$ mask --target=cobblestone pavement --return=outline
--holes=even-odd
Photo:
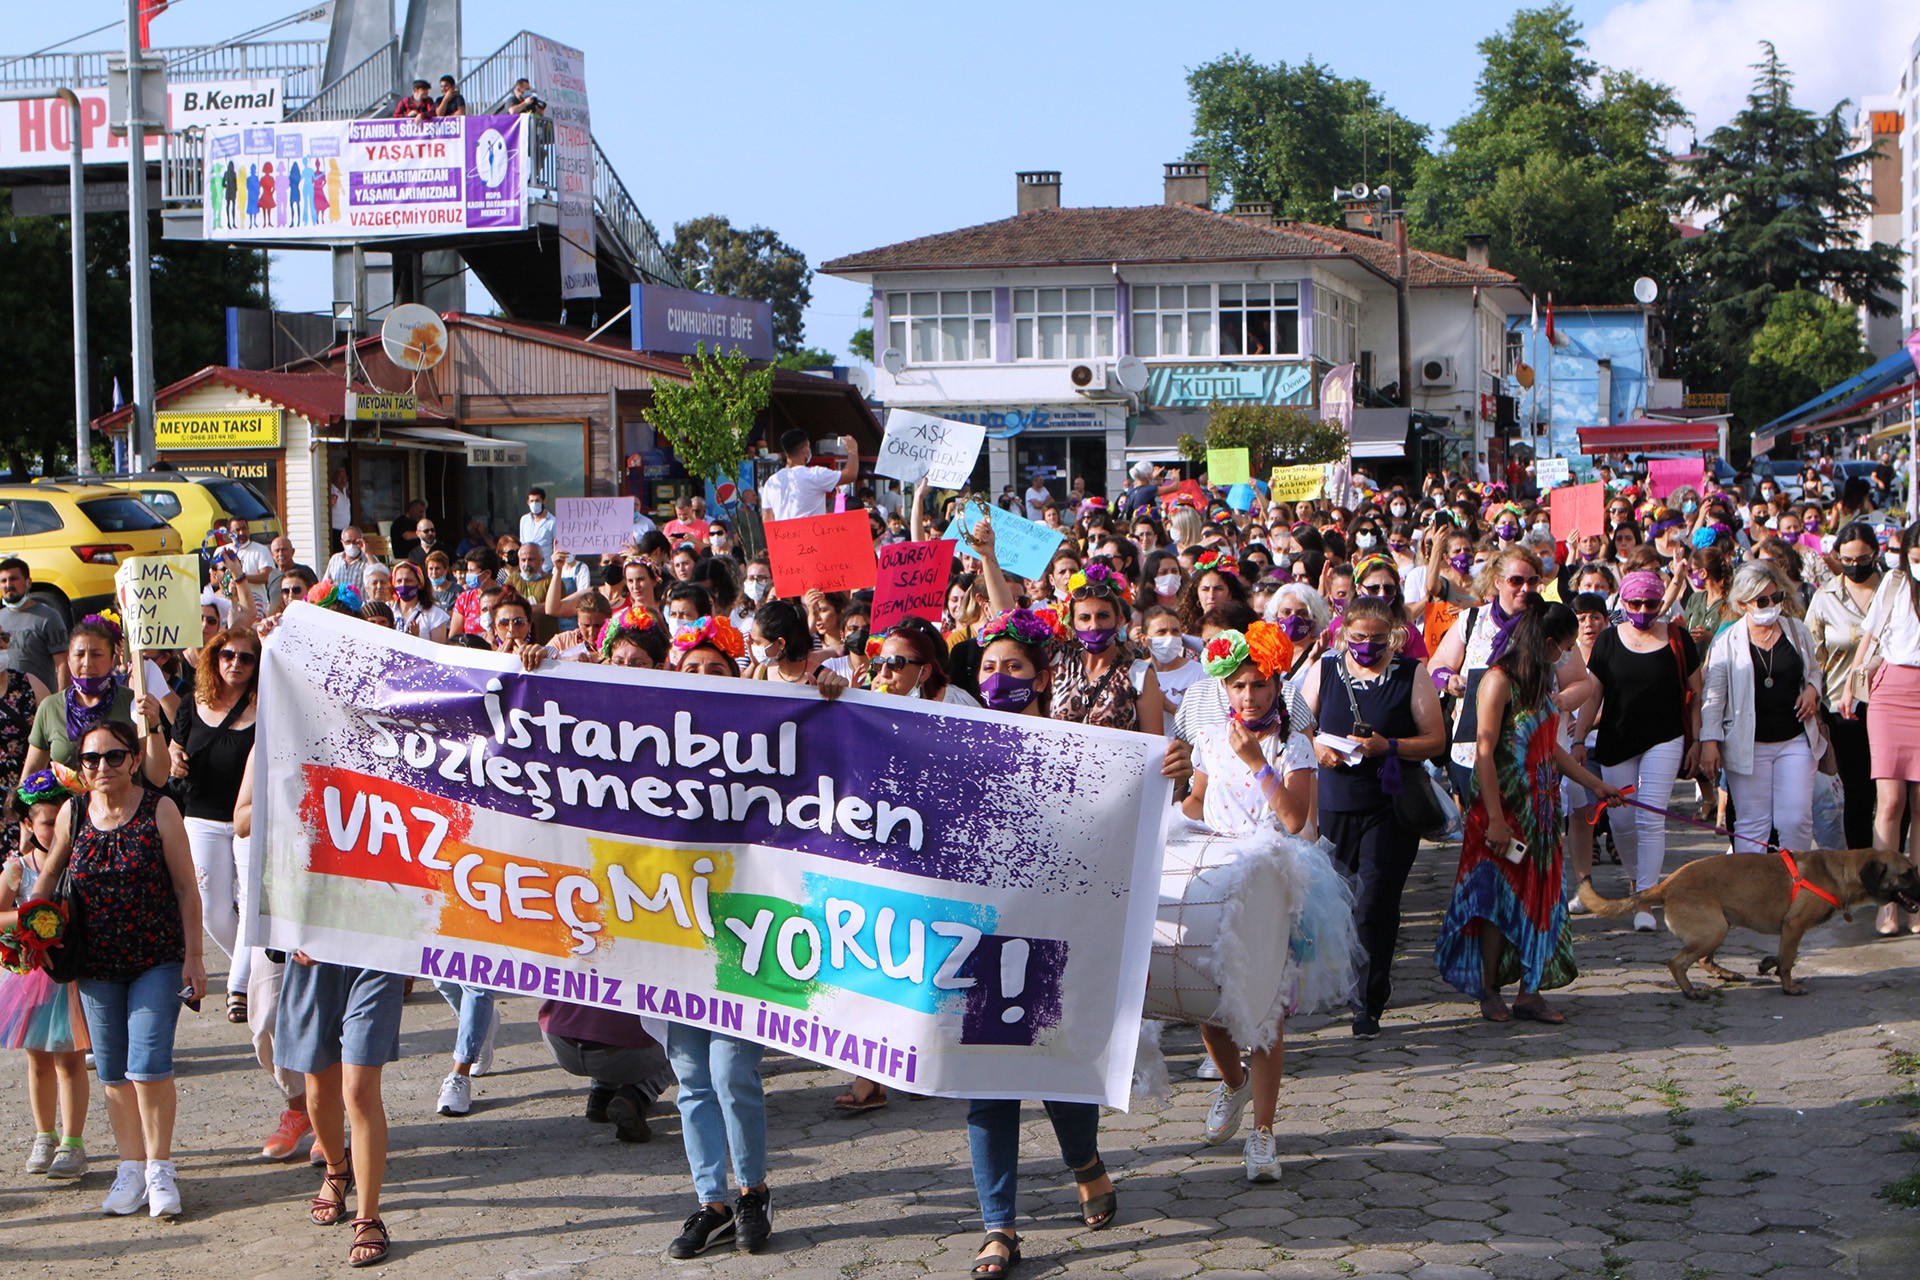
[[[1728,987],[1697,1007],[1679,999],[1663,967],[1672,942],[1576,917],[1581,979],[1556,997],[1567,1026],[1489,1025],[1435,979],[1429,953],[1454,866],[1454,847],[1426,847],[1410,888],[1398,1000],[1379,1039],[1362,1043],[1325,1017],[1295,1020],[1278,1130],[1286,1171],[1279,1185],[1249,1186],[1235,1145],[1208,1149],[1199,1142],[1209,1087],[1193,1079],[1199,1040],[1182,1028],[1165,1037],[1176,1086],[1166,1109],[1108,1116],[1101,1140],[1121,1193],[1120,1223],[1104,1233],[1082,1230],[1038,1106],[1029,1108],[1021,1189],[1027,1259],[1018,1276],[1119,1272],[1129,1277],[1378,1276],[1683,1280],[1764,1275],[1776,1280],[1920,1276],[1920,1213],[1875,1197],[1884,1185],[1920,1174],[1920,937],[1874,940],[1868,917],[1817,932],[1799,966],[1812,994],[1788,999],[1770,982]],[[663,1251],[693,1200],[673,1109],[656,1108],[651,1145],[625,1145],[581,1117],[582,1090],[550,1064],[527,999],[506,1001],[497,1073],[478,1082],[471,1116],[443,1120],[431,1111],[453,1035],[453,1014],[424,984],[407,1009],[404,1059],[386,1075],[393,1147],[384,1215],[397,1241],[387,1274],[587,1280],[677,1267],[692,1275],[872,1278],[965,1273],[979,1242],[960,1102],[904,1099],[857,1118],[834,1114],[830,1099],[845,1078],[786,1057],[769,1058],[775,1250],[667,1264]],[[89,1125],[95,1170],[76,1188],[19,1173],[29,1132],[19,1057],[8,1057],[0,1099],[12,1133],[0,1172],[0,1258],[57,1265],[62,1276],[305,1277],[340,1273],[349,1235],[307,1225],[304,1207],[318,1180],[302,1165],[266,1166],[251,1158],[277,1109],[240,1031],[211,1012],[182,1019],[178,1158],[186,1213],[171,1224],[98,1215],[114,1164],[97,1090]],[[1721,959],[1747,973],[1766,949],[1759,937],[1737,933]],[[1600,872],[1602,892],[1621,892],[1617,868]]]

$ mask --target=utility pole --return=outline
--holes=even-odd
[[[143,0],[127,0],[126,23],[129,231],[129,269],[131,316],[132,397],[129,439],[132,471],[144,470],[153,464],[155,379],[153,362],[151,307],[151,263],[147,219],[147,180],[144,134],[148,122],[143,118],[141,43],[139,18]]]
[[[1400,402],[1402,406],[1411,408],[1413,391],[1412,380],[1413,360],[1410,344],[1410,307],[1408,245],[1404,211],[1387,214],[1392,218],[1397,256],[1396,280],[1397,338],[1399,361]],[[1477,393],[1478,380],[1476,373],[1475,384]]]

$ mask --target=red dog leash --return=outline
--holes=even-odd
[[[1803,889],[1828,902],[1835,908],[1844,912],[1845,908],[1837,897],[1802,877],[1790,849],[1768,842],[1765,847],[1781,856],[1792,882],[1791,904]],[[1629,786],[1621,789],[1622,803],[1660,814],[1667,818],[1739,841],[1741,837],[1722,827],[1631,798],[1636,787]],[[1596,806],[1593,814],[1588,820],[1590,826],[1597,825],[1604,806]]]

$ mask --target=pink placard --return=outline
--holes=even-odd
[[[876,585],[870,621],[870,632],[877,636],[910,615],[938,623],[946,599],[955,544],[952,539],[897,543],[884,546],[879,550]]]
[[[1700,458],[1680,459],[1650,459],[1648,463],[1650,496],[1657,501],[1664,499],[1677,489],[1684,487],[1702,488],[1705,478],[1705,462]]]
[[[1558,541],[1565,542],[1571,533],[1577,530],[1589,535],[1606,532],[1606,488],[1604,483],[1595,482],[1581,485],[1559,487],[1549,492],[1550,522],[1551,535]],[[1569,556],[1578,553],[1569,545]]]

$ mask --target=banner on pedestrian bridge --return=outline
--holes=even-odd
[[[315,958],[700,1024],[920,1093],[1127,1103],[1153,927],[1168,793],[1158,737],[848,691],[835,701],[762,683],[560,662],[529,675],[514,658],[437,645],[296,603],[265,649],[255,771],[256,917],[246,922],[248,942]]]

